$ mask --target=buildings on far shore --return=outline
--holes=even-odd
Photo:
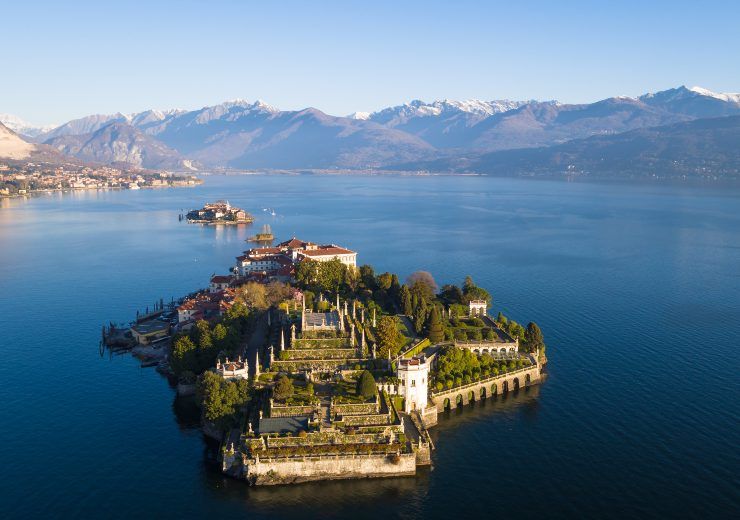
[[[311,260],[321,262],[337,259],[347,266],[357,267],[357,253],[335,244],[320,245],[304,241],[294,238],[271,247],[259,247],[248,250],[236,259],[235,272],[244,278],[255,272],[288,280],[293,276],[295,265],[304,260]]]

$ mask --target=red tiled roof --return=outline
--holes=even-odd
[[[294,237],[289,240],[278,244],[278,247],[283,248],[289,248],[291,249],[302,248],[313,244],[310,242],[305,242]]]
[[[302,251],[301,254],[312,257],[321,256],[339,255],[348,254],[353,254],[356,252],[337,246],[332,245],[328,246],[320,246],[319,249]]]
[[[245,251],[246,256],[261,255],[277,254],[283,251],[278,247],[261,247],[259,248],[255,248]]]

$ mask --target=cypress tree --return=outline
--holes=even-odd
[[[401,305],[403,313],[407,316],[413,316],[413,310],[411,294],[407,286],[403,285],[400,290]]]
[[[544,342],[542,333],[540,329],[537,324],[533,322],[529,322],[526,329],[525,334],[525,340],[531,352],[539,348],[540,349],[544,346]]]
[[[373,376],[368,370],[364,370],[358,379],[357,384],[357,394],[367,399],[374,397],[377,391],[376,381]]]
[[[428,325],[428,337],[430,341],[434,344],[438,343],[444,340],[444,329],[438,314],[437,308],[435,306],[430,314]]]

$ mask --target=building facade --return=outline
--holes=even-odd
[[[428,397],[428,384],[430,367],[430,363],[425,356],[421,356],[410,359],[400,359],[397,366],[397,376],[400,381],[400,393],[404,398],[404,413],[410,413],[415,410],[422,414],[427,405]]]

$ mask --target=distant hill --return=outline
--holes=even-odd
[[[690,121],[659,127],[638,129],[615,135],[598,136],[570,141],[561,145],[531,149],[512,150],[443,159],[422,164],[407,164],[400,167],[452,172],[473,172],[505,176],[514,175],[584,175],[594,177],[625,178],[644,177],[708,177],[726,179],[740,179],[740,115]]]
[[[182,169],[192,167],[192,163],[182,158],[179,153],[150,136],[145,134],[126,122],[116,120],[91,132],[79,135],[63,135],[46,140],[46,144],[67,155],[74,156],[81,160],[107,164],[125,165],[150,169]]]

